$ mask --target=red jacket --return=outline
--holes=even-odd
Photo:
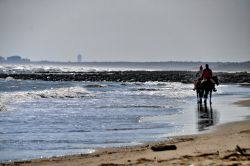
[[[202,78],[205,79],[210,80],[212,77],[212,70],[208,68],[207,68],[203,70],[202,74]]]

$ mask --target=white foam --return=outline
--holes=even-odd
[[[51,89],[39,91],[19,92],[6,92],[1,94],[0,97],[3,104],[6,104],[12,101],[24,101],[37,99],[46,98],[81,98],[87,96],[94,96],[89,91],[84,88],[76,86],[76,87],[63,88]]]
[[[7,109],[4,104],[0,102],[0,113],[2,111],[6,111]]]
[[[177,98],[179,99],[187,97],[194,96],[195,94],[196,93],[192,90],[193,86],[192,84],[184,84],[175,82],[173,83],[162,83],[159,88],[159,82],[146,82],[145,84],[147,87],[149,90],[143,90],[143,91],[138,88],[138,89],[139,90],[132,93],[136,93],[139,95],[144,95],[161,96],[165,96],[168,98]]]
[[[0,73],[8,74],[27,73],[45,72],[49,72],[53,73],[54,72],[58,73],[65,72],[88,72],[105,71],[109,71],[110,69],[103,67],[94,67],[96,66],[90,67],[75,66],[65,65],[66,66],[58,65],[49,65],[35,64],[37,65],[31,64],[30,65],[24,64],[14,64],[10,65],[6,64],[7,65],[0,66]]]
[[[34,93],[30,93],[28,94],[36,95],[42,98],[80,98],[90,94],[91,93],[84,88],[80,87],[70,87],[68,88],[64,88],[52,89],[48,90],[38,91]]]

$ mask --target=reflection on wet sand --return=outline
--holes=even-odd
[[[198,130],[201,131],[205,130],[209,127],[216,124],[217,121],[215,120],[217,119],[216,116],[216,111],[212,109],[212,105],[207,106],[205,103],[205,105],[199,104],[197,105],[198,119]]]

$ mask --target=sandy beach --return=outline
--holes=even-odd
[[[130,147],[99,149],[94,153],[59,157],[54,157],[46,159],[39,159],[24,161],[18,161],[10,163],[0,164],[3,165],[38,165],[36,166],[45,165],[49,166],[66,165],[74,166],[78,165],[95,166],[101,165],[99,166],[142,165],[250,165],[250,120],[248,117],[248,120],[220,125],[208,133],[188,136],[179,136],[167,141],[156,142]],[[250,99],[245,100],[241,100],[235,103],[240,106],[249,107]]]

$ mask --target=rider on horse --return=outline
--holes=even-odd
[[[212,70],[210,69],[208,64],[206,64],[205,67],[206,67],[203,71],[201,76],[202,82],[203,83],[205,81],[210,81],[212,83],[213,91],[216,92],[217,91],[215,87],[215,81],[211,78],[213,77]]]
[[[196,79],[194,81],[194,86],[193,90],[195,91],[197,88],[197,84],[201,82],[201,78],[203,70],[203,66],[201,65],[199,69],[200,70],[196,72],[198,73],[195,74]]]

